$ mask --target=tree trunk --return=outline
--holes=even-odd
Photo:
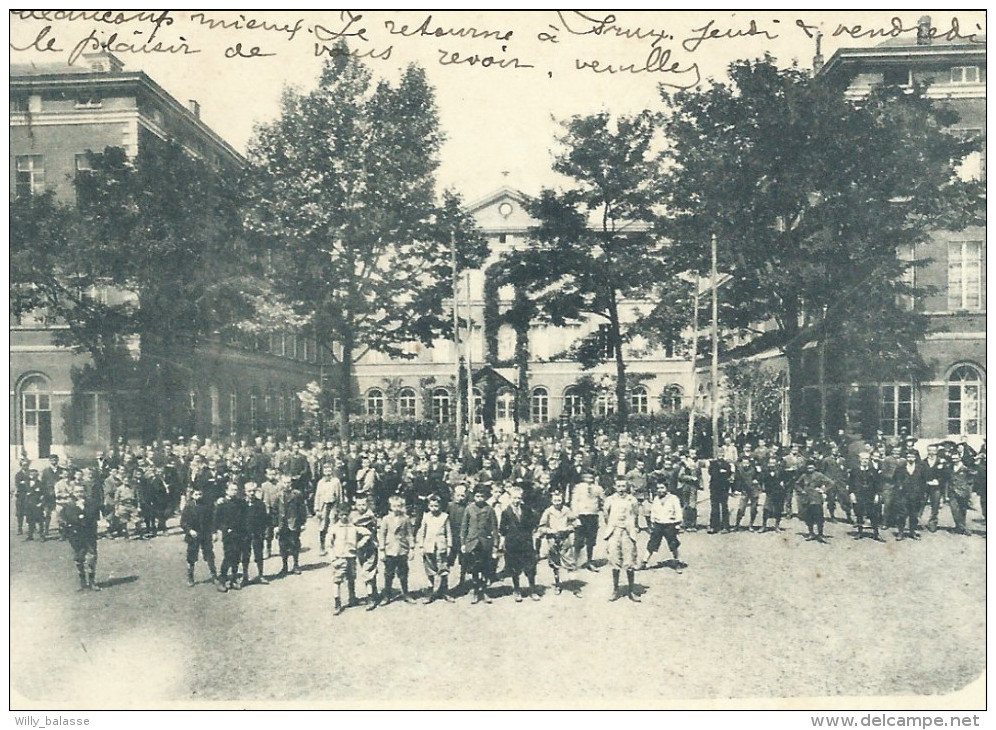
[[[790,439],[797,430],[802,418],[804,373],[803,372],[803,352],[801,346],[793,345],[784,349],[788,369],[789,381],[788,404],[789,408],[788,427]]]
[[[610,320],[610,329],[609,334],[614,356],[616,369],[616,392],[617,420],[619,432],[622,433],[626,431],[628,413],[627,392],[625,370],[625,364],[623,356],[619,317],[617,303],[613,297],[609,310]]]
[[[484,320],[485,364],[493,369],[497,367],[499,356],[499,336],[500,322],[499,281],[493,266],[485,270],[485,277],[483,290],[484,308],[483,314]],[[484,385],[483,402],[483,422],[485,430],[488,434],[493,434],[496,417],[497,383],[495,377],[489,377]]]
[[[513,325],[516,337],[515,350],[515,363],[517,370],[517,389],[515,423],[517,432],[521,423],[529,421],[530,415],[530,401],[528,371],[530,353],[529,348],[529,331],[531,322],[530,311],[530,303],[524,289],[517,285],[515,289],[515,299],[513,307],[515,311]]]
[[[349,420],[352,409],[352,380],[354,339],[351,331],[347,329],[342,341],[342,354],[339,365],[339,383],[338,388],[340,400],[339,424],[340,440],[344,443],[349,442]]]

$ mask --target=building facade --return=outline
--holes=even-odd
[[[143,72],[126,72],[111,53],[87,55],[77,66],[10,66],[10,188],[12,196],[34,195],[51,189],[62,203],[75,201],[74,177],[88,168],[88,152],[101,153],[108,147],[120,147],[133,158],[150,138],[172,139],[217,169],[239,170],[244,158],[201,120],[199,102],[180,103]],[[296,393],[318,375],[318,353],[314,342],[302,337],[281,334],[238,342],[207,342],[179,358],[184,381],[172,393],[172,419],[165,431],[169,435],[227,436],[290,429],[301,416]],[[91,360],[57,343],[54,336],[67,326],[50,320],[38,309],[10,323],[10,445],[12,457],[40,458],[52,453],[88,457],[119,438],[134,440],[143,432],[142,413],[127,408],[116,418],[109,407],[110,392],[82,392],[74,386],[74,374]],[[104,287],[89,294],[110,304],[128,294]]]
[[[925,262],[909,271],[916,285],[934,292],[920,300],[908,304],[930,317],[930,331],[919,352],[930,367],[930,375],[919,382],[860,384],[856,386],[866,401],[874,400],[874,409],[864,409],[875,428],[890,436],[906,432],[924,438],[962,438],[978,442],[984,437],[986,425],[986,227],[976,225],[957,232],[937,230],[926,244],[898,253],[904,259]],[[878,84],[925,85],[927,97],[953,108],[959,116],[955,132],[983,138],[983,149],[964,161],[961,172],[965,178],[985,179],[986,44],[963,39],[952,42],[934,36],[929,17],[922,18],[917,39],[894,39],[875,47],[839,49],[818,71],[819,76],[849,79],[848,95],[858,99]]]
[[[371,417],[392,417],[426,419],[440,423],[452,422],[456,416],[458,370],[461,360],[468,364],[474,380],[475,421],[479,429],[484,423],[485,380],[494,377],[497,387],[493,428],[500,433],[529,428],[565,417],[581,418],[584,406],[577,385],[580,378],[589,374],[600,387],[593,405],[595,416],[608,416],[617,411],[613,389],[614,365],[611,361],[585,372],[567,353],[575,342],[601,326],[595,319],[564,327],[532,325],[528,334],[528,371],[524,387],[514,363],[517,337],[512,325],[504,324],[497,328],[497,367],[485,367],[488,357],[486,346],[487,269],[506,251],[528,245],[529,229],[538,223],[526,212],[523,192],[505,186],[466,207],[489,243],[489,256],[481,268],[458,273],[457,306],[461,322],[470,322],[470,329],[463,325],[457,346],[453,336],[436,341],[432,347],[412,345],[410,360],[395,360],[370,352],[355,364],[361,413]],[[691,365],[686,352],[652,347],[639,337],[626,344],[627,375],[635,381],[629,392],[629,412],[638,415],[680,410],[690,404]],[[513,304],[514,290],[509,286],[497,290],[498,312],[506,312]],[[648,302],[624,302],[619,310],[630,321]]]

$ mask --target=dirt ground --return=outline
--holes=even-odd
[[[595,702],[652,705],[678,700],[945,694],[978,679],[985,667],[985,525],[978,510],[969,513],[970,537],[952,534],[946,506],[941,530],[918,541],[855,539],[851,525],[827,522],[827,544],[805,541],[803,523],[790,519],[779,533],[682,534],[682,558],[689,566],[681,575],[665,567],[636,573],[643,602],[610,601],[610,569],[571,574],[573,592],[553,595],[551,570],[541,562],[538,581],[547,589],[541,601],[514,602],[508,579],[493,586],[494,604],[472,605],[470,597],[426,606],[397,603],[369,612],[357,607],[333,618],[331,571],[319,553],[314,522],[304,534],[303,573],[227,594],[218,593],[199,562],[196,587],[186,587],[183,540],[175,526],[169,535],[147,541],[99,540],[98,593],[79,593],[67,542],[30,542],[10,534],[10,677],[14,696],[37,702],[65,702],[79,709],[139,708],[174,701],[402,702],[406,704],[507,702],[515,708],[548,701],[566,707]],[[419,559],[411,564],[413,590],[421,591],[427,584]],[[266,561],[266,573],[275,575],[281,564],[277,556]]]

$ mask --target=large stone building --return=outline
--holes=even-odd
[[[889,436],[905,431],[923,438],[964,437],[977,442],[986,432],[986,230],[981,225],[954,232],[937,230],[928,243],[900,253],[902,258],[927,262],[910,271],[917,285],[935,292],[909,304],[930,317],[930,332],[919,350],[931,369],[928,377],[918,382],[862,384],[859,389],[875,407],[865,410],[874,426]],[[838,50],[817,72],[820,77],[842,77],[851,81],[847,93],[854,99],[866,94],[875,84],[926,85],[928,97],[953,108],[959,117],[957,132],[985,137],[986,89],[986,53],[985,38],[949,40],[934,35],[929,18],[921,19],[919,36],[898,38],[871,48],[846,48]],[[985,179],[986,154],[984,150],[964,161],[963,176]]]
[[[575,385],[583,375],[591,375],[602,388],[594,403],[595,416],[611,415],[616,409],[613,387],[614,365],[611,361],[585,372],[567,353],[572,345],[601,326],[594,318],[568,327],[533,325],[528,334],[528,368],[525,389],[513,364],[517,337],[512,325],[504,324],[497,328],[497,368],[485,367],[487,356],[485,345],[486,271],[504,252],[526,245],[530,228],[536,225],[523,206],[524,193],[506,186],[466,207],[489,242],[489,257],[481,268],[460,273],[457,297],[461,321],[471,322],[471,333],[462,327],[459,348],[452,337],[435,342],[431,348],[413,344],[411,360],[395,360],[370,352],[357,362],[356,369],[361,411],[370,417],[389,416],[411,417],[445,423],[455,419],[458,363],[467,358],[474,376],[475,421],[483,426],[486,379],[493,378],[498,386],[493,425],[498,433],[527,428],[564,417],[580,417],[584,405]],[[629,391],[629,413],[646,414],[678,410],[689,404],[691,365],[685,351],[651,347],[643,338],[634,338],[624,346],[628,374],[638,375],[637,382]],[[514,293],[510,286],[497,290],[498,310],[504,312],[512,305]],[[647,302],[627,301],[620,308],[622,316],[631,319]]]
[[[201,120],[197,101],[181,104],[143,72],[125,72],[117,58],[107,53],[96,53],[74,66],[10,66],[10,188],[12,196],[34,195],[50,188],[63,203],[75,199],[74,176],[88,167],[87,152],[101,153],[108,147],[121,147],[133,158],[151,137],[176,140],[190,153],[217,168],[239,169],[244,158]],[[248,342],[249,348],[218,342],[203,343],[182,365],[189,379],[173,396],[175,413],[183,414],[168,425],[167,433],[224,436],[289,428],[300,414],[295,393],[318,374],[318,355],[314,343],[295,336],[277,335]],[[56,343],[53,336],[66,325],[47,320],[44,311],[37,310],[10,323],[10,444],[12,456],[43,457],[50,452],[88,456],[118,438],[135,439],[142,433],[141,412],[125,407],[121,418],[112,424],[107,392],[78,392],[72,374],[90,360]],[[111,302],[128,294],[106,287],[90,295]]]

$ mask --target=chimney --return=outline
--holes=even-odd
[[[918,20],[917,27],[917,45],[930,45],[932,42],[932,38],[931,17],[925,15]]]
[[[816,50],[813,59],[813,69],[814,73],[818,72],[824,64],[824,58],[821,51],[821,44],[823,35],[821,31],[818,31],[816,37]]]
[[[81,54],[85,63],[91,72],[98,73],[120,73],[123,69],[123,62],[111,53],[106,51],[98,51],[100,52],[86,53]]]
[[[190,110],[196,118],[200,119],[200,105],[198,101],[194,99],[190,99],[188,102],[188,106]]]

